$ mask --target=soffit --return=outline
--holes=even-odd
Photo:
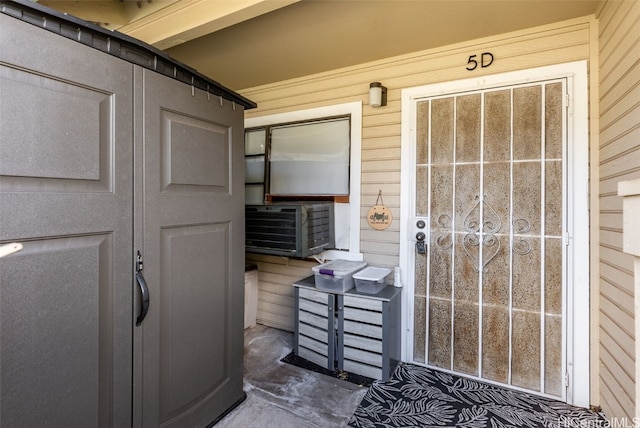
[[[113,9],[121,10],[126,8],[118,30],[165,50],[169,55],[230,88],[238,90],[427,49],[434,48],[593,14],[601,0],[310,0],[288,1],[264,0],[159,0],[144,4],[148,2],[112,1],[100,2],[82,1],[73,3],[125,3]],[[40,3],[59,9],[60,1],[41,0]],[[102,14],[90,19],[77,15],[81,18],[104,23]]]

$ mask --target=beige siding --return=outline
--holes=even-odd
[[[257,102],[259,108],[247,111],[246,117],[251,118],[293,111],[357,101],[363,102],[362,157],[360,224],[360,242],[365,261],[371,264],[394,266],[399,264],[400,224],[401,89],[411,87],[580,60],[588,60],[593,49],[591,44],[594,21],[592,16],[531,29],[411,54],[240,91],[245,96]],[[303,269],[309,269],[315,262],[290,262],[290,268],[284,258],[251,256],[251,260],[258,260],[260,272],[260,286],[258,316],[259,323],[289,330],[293,328],[293,292],[289,283],[304,276]],[[365,216],[369,208],[374,205],[380,189],[385,203],[393,212],[394,220],[390,227],[383,231],[375,231],[368,226]],[[367,105],[368,86],[371,81],[381,81],[388,89],[388,106],[374,109]],[[492,52],[495,58],[492,66],[472,72],[465,69],[469,55]]]
[[[258,108],[247,112],[247,118],[355,101],[363,101],[362,157],[361,248],[366,261],[392,266],[398,264],[400,192],[400,142],[401,122],[400,99],[403,88],[541,66],[565,62],[588,59],[590,50],[589,44],[590,20],[585,18],[503,35],[387,59],[379,61],[241,91],[246,96],[258,103]],[[379,190],[382,190],[384,201],[393,211],[394,221],[387,230],[372,232],[365,220],[366,211],[375,203]],[[388,89],[388,106],[375,109],[367,106],[368,83],[380,80]],[[469,55],[491,51],[496,59],[490,67],[472,72],[465,70]]]
[[[599,31],[600,100],[599,105],[599,197],[600,205],[599,316],[600,324],[599,341],[600,403],[607,416],[613,418],[632,418],[635,413],[635,343],[636,339],[634,305],[633,258],[622,251],[622,198],[617,195],[618,181],[640,178],[640,78],[640,1],[606,1],[598,11]]]
[[[247,254],[246,261],[258,265],[258,272],[259,290],[258,294],[257,323],[276,328],[289,331],[294,331],[294,290],[291,284],[296,281],[312,274],[311,268],[318,263],[292,259],[282,257],[253,254]]]

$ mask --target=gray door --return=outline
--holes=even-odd
[[[174,427],[205,426],[242,398],[244,277],[244,228],[243,109],[203,92],[149,71],[142,71],[144,115],[136,120],[143,120],[144,174],[137,186],[145,194],[142,204],[143,218],[136,218],[136,226],[143,223],[143,236],[136,235],[136,248],[143,253],[145,278],[150,290],[150,308],[147,317],[136,330],[136,364],[142,364],[142,377],[136,377],[136,401],[141,399],[141,414],[135,417],[146,427],[169,426]]]
[[[123,427],[131,424],[132,263],[132,122],[132,65],[94,50],[4,15],[0,15],[0,228],[0,244],[15,241],[24,243],[24,250],[0,260],[0,424],[3,428],[44,427]]]

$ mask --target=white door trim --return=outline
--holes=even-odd
[[[567,126],[567,231],[568,235],[567,270],[567,302],[573,302],[566,305],[567,316],[566,337],[566,366],[570,381],[566,397],[568,403],[584,407],[589,407],[590,385],[589,348],[590,317],[589,296],[589,182],[588,87],[587,61],[568,63],[474,78],[402,89],[401,150],[400,247],[400,261],[402,281],[405,286],[403,298],[402,336],[402,361],[411,361],[413,353],[413,299],[414,287],[413,274],[414,270],[412,248],[414,241],[409,239],[409,219],[415,203],[414,199],[415,191],[410,172],[415,165],[415,124],[417,100],[425,98],[455,93],[562,78],[567,78],[567,90],[570,97]]]

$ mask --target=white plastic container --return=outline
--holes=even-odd
[[[370,294],[377,294],[388,285],[392,270],[387,268],[371,267],[367,267],[353,275],[355,282],[355,286],[358,292]]]
[[[344,292],[354,287],[353,274],[367,266],[367,263],[342,260],[335,260],[312,268],[315,276],[315,287],[321,290],[337,292]]]
[[[256,326],[257,314],[258,292],[258,270],[257,269],[245,270],[245,281],[244,322],[244,329]]]

